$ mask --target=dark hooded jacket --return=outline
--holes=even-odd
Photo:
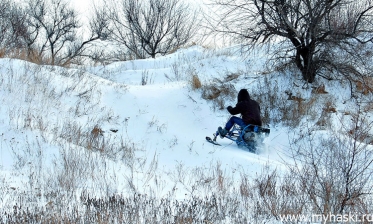
[[[245,89],[241,89],[238,94],[237,101],[237,103],[235,107],[228,107],[227,110],[229,111],[231,115],[235,115],[240,114],[242,115],[242,120],[243,120],[245,124],[250,124],[255,125],[262,126],[262,123],[260,115],[260,107],[258,103],[254,100],[250,99],[249,92]]]

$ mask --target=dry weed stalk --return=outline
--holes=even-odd
[[[371,77],[364,77],[360,80],[356,80],[355,82],[356,86],[356,90],[364,95],[369,95],[367,94],[373,93],[373,78]]]
[[[325,85],[323,84],[317,87],[312,89],[312,93],[317,94],[328,94],[328,93],[325,89]]]
[[[194,75],[192,76],[191,85],[193,90],[199,89],[202,88],[202,84],[198,76],[199,75]]]

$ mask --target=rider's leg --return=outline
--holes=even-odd
[[[239,125],[240,126],[244,126],[246,125],[241,118],[234,116],[232,116],[228,121],[225,127],[225,128],[228,132],[234,125],[235,124]]]
[[[244,126],[245,124],[241,118],[234,116],[232,116],[228,121],[224,129],[223,128],[219,128],[219,132],[220,136],[224,137],[234,125],[235,124],[236,124],[240,126]]]

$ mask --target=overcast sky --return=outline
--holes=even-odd
[[[72,4],[73,5],[82,13],[86,13],[88,11],[92,8],[93,0],[70,0]]]
[[[99,3],[101,2],[105,2],[105,0],[70,0],[70,1],[80,12],[85,13],[89,11],[92,8],[93,2]],[[200,5],[200,4],[209,2],[211,0],[186,0],[194,4]]]

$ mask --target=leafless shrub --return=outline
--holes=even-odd
[[[288,164],[289,170],[278,171],[265,169],[254,179],[254,184],[250,184],[244,174],[241,178],[240,194],[249,200],[256,202],[253,209],[253,217],[258,220],[269,220],[273,218],[280,221],[284,217],[306,217],[311,214],[329,215],[334,214],[369,214],[368,207],[372,205],[370,193],[373,160],[372,153],[363,139],[371,132],[372,125],[359,113],[353,116],[352,122],[343,123],[342,130],[328,137],[315,133],[316,129],[310,128],[304,133],[298,133],[299,138],[295,139],[292,149],[292,162]],[[348,127],[353,127],[351,131]]]
[[[262,118],[263,124],[272,124],[281,123],[291,127],[298,127],[302,122],[304,118],[308,118],[310,120],[317,120],[321,115],[322,110],[316,106],[325,101],[324,99],[328,98],[331,104],[334,100],[326,94],[321,95],[319,94],[309,94],[311,89],[303,89],[293,83],[291,79],[288,81],[284,80],[272,82],[273,74],[269,74],[258,77],[257,84],[251,88],[251,94],[252,98],[258,101],[261,108]],[[278,82],[289,83],[280,86]]]
[[[297,140],[292,151],[292,157],[296,165],[290,167],[294,176],[296,176],[307,195],[308,200],[312,202],[312,207],[320,214],[330,213],[337,214],[341,214],[345,212],[356,211],[356,205],[366,198],[363,196],[371,193],[370,187],[371,183],[373,158],[372,152],[368,147],[364,140],[370,133],[373,126],[371,122],[367,122],[366,118],[360,111],[353,117],[352,122],[343,119],[342,123],[341,130],[331,136],[325,137],[321,135],[316,136],[310,129],[308,134],[302,136],[303,140]],[[306,148],[310,150],[303,150]]]
[[[260,219],[265,219],[269,217],[273,217],[277,220],[280,220],[282,216],[290,215],[295,217],[298,215],[302,215],[307,209],[307,201],[301,187],[295,178],[289,174],[285,174],[285,176],[280,176],[276,170],[271,171],[267,170],[263,170],[261,174],[255,179],[254,183],[255,183],[253,192],[252,193],[255,201],[257,201],[254,212],[255,210],[254,216]]]
[[[172,62],[171,69],[174,75],[174,77],[170,77],[165,74],[166,78],[171,81],[179,81],[181,80],[183,75],[182,74],[181,67],[180,69],[181,65],[179,63],[175,62],[173,64]]]

